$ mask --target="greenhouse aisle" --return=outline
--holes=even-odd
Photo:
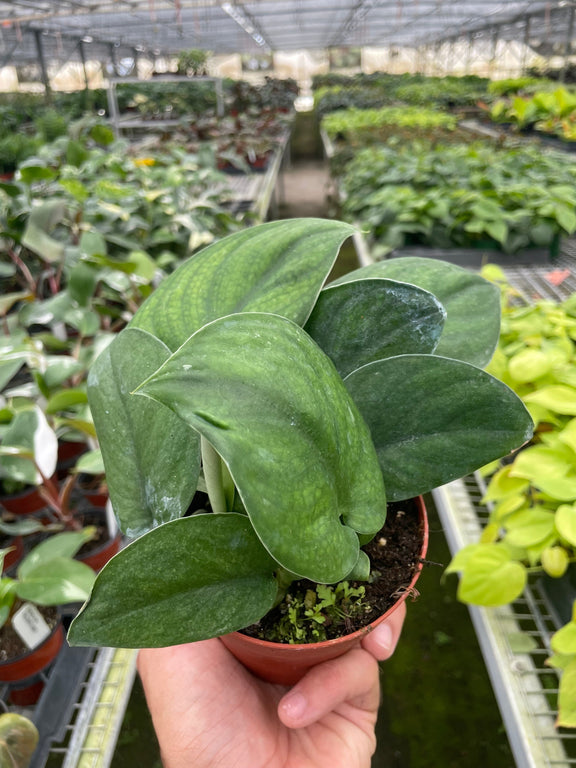
[[[278,209],[278,218],[283,219],[301,217],[326,217],[328,213],[328,205],[327,196],[329,184],[329,176],[326,164],[321,160],[304,158],[295,160],[282,172],[283,190]]]

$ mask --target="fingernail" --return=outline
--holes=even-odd
[[[291,719],[296,720],[300,719],[305,712],[307,706],[307,702],[304,696],[300,692],[295,692],[286,695],[281,703],[282,708],[287,716]]]
[[[393,636],[391,627],[388,624],[384,623],[375,630],[377,643],[383,651],[388,651],[392,650],[393,646]]]

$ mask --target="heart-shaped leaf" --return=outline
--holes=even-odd
[[[270,222],[235,233],[198,252],[161,283],[133,318],[131,325],[148,331],[163,341],[170,349],[175,350],[191,335],[205,324],[219,317],[242,311],[262,311],[280,314],[302,325],[308,317],[323,284],[334,262],[341,243],[355,231],[351,226],[340,222],[312,218]]]
[[[182,516],[186,511],[196,489],[200,467],[200,449],[198,435],[167,409],[152,401],[134,397],[130,393],[169,357],[170,352],[162,343],[149,334],[137,329],[125,329],[99,356],[91,367],[88,383],[88,397],[102,452],[112,504],[124,532],[131,536],[140,535],[156,525]]]
[[[418,495],[469,473],[516,448],[531,437],[532,421],[525,407],[508,387],[482,370],[464,362],[431,355],[403,355],[369,364],[350,374],[344,382],[369,426],[378,455],[389,500],[401,500]]]
[[[273,573],[277,566],[256,537],[247,516],[231,513],[222,515],[198,514],[159,526],[123,549],[99,572],[90,600],[72,623],[68,637],[71,645],[99,645],[119,647],[161,647],[205,639],[240,629],[260,619],[273,605],[278,589]]]
[[[475,605],[494,606],[504,605],[511,602],[519,596],[525,587],[527,579],[527,573],[522,564],[513,560],[509,551],[500,544],[477,544],[466,548],[464,560],[454,558],[446,572],[453,572],[459,570],[462,566],[462,574],[458,589],[458,599]]]
[[[387,357],[411,353],[430,353],[434,351],[443,328],[445,313],[443,307],[433,295],[415,286],[386,279],[371,279],[367,278],[329,286],[322,291],[307,323],[305,329],[332,360],[343,377],[365,364]]]
[[[377,533],[385,519],[385,498],[382,479],[370,434],[330,360],[298,325],[280,316],[261,313],[241,313],[216,320],[195,333],[138,391],[165,403],[209,441],[226,462],[255,529],[267,549],[287,570],[318,582],[337,582],[351,572],[358,558],[359,547],[357,533]]]
[[[431,292],[443,305],[447,313],[443,331],[436,350],[437,355],[458,359],[483,367],[490,361],[498,341],[500,329],[500,295],[498,287],[470,271],[441,260],[407,256],[374,263],[350,273],[336,282],[340,283],[364,277],[376,277],[387,278],[412,284]]]

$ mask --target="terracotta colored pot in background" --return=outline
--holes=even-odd
[[[0,682],[16,683],[32,677],[46,668],[57,656],[64,642],[64,627],[60,621],[53,629],[50,635],[40,645],[21,656],[0,663]]]
[[[9,512],[16,515],[22,514],[23,515],[31,514],[42,510],[47,506],[46,502],[42,497],[37,487],[29,486],[19,493],[8,495],[0,496],[0,505]]]
[[[358,644],[362,638],[390,616],[407,598],[420,575],[423,565],[421,561],[407,588],[394,604],[380,617],[370,624],[349,635],[319,643],[301,644],[284,644],[261,640],[236,632],[223,636],[219,639],[245,667],[262,679],[268,682],[286,685],[293,685],[300,680],[309,669],[317,664],[337,658]],[[417,503],[423,538],[420,557],[422,561],[427,551],[429,534],[427,514],[422,496],[413,500]]]
[[[95,507],[84,513],[83,520],[83,525],[95,525],[105,527],[108,537],[97,546],[90,549],[88,544],[85,555],[82,551],[75,557],[79,560],[88,565],[94,570],[98,572],[108,561],[108,560],[120,550],[122,543],[122,536],[111,511],[101,507]]]

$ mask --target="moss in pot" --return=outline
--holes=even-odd
[[[368,555],[360,548],[382,531],[388,502],[408,500],[508,453],[530,437],[533,424],[523,404],[511,390],[484,371],[498,340],[499,291],[480,277],[452,265],[425,259],[404,259],[402,277],[389,278],[387,262],[358,270],[323,288],[342,243],[354,230],[346,224],[316,218],[267,223],[227,237],[193,256],[160,285],[116,339],[96,360],[89,375],[89,399],[104,461],[111,500],[124,532],[136,539],[108,563],[97,577],[92,595],[69,629],[70,644],[128,647],[160,647],[231,634],[263,619],[298,580],[325,585],[374,579]],[[208,493],[211,511],[185,515],[198,486]]]

